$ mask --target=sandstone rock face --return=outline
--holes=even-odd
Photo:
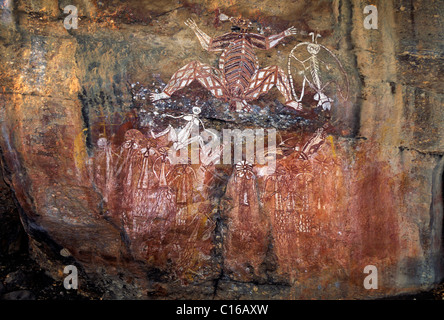
[[[79,270],[79,289],[93,288],[104,298],[164,299],[169,298],[265,298],[270,299],[373,298],[428,289],[443,279],[443,199],[444,143],[442,31],[443,6],[441,1],[377,1],[378,29],[364,28],[366,1],[207,1],[34,1],[0,1],[1,55],[0,72],[1,133],[0,144],[5,176],[20,206],[20,217],[28,235],[32,256],[56,278],[62,279],[64,266],[73,263]],[[257,38],[255,52],[261,69],[272,70],[267,81],[276,83],[276,89],[254,80],[261,95],[254,97],[254,90],[238,101],[239,87],[232,86],[219,96],[213,81],[220,79],[221,51],[205,51],[195,33],[183,23],[191,17],[202,31],[214,37],[230,33],[230,22],[222,20],[220,14],[251,20]],[[235,143],[222,143],[226,135],[220,134],[220,148],[200,156],[199,162],[172,163],[172,151],[182,142],[199,147],[199,141],[173,140],[172,129],[183,129],[194,122],[199,128],[221,133],[225,130],[253,130],[256,156],[262,151],[266,160],[275,159],[274,169],[247,156],[231,163],[216,163],[210,156],[235,153]],[[292,87],[298,96],[303,92],[303,74],[291,54],[296,45],[315,41],[329,50],[318,54],[319,81],[331,77],[326,101],[317,90],[313,67],[305,70],[313,85],[306,84],[301,111],[288,107],[284,90]],[[261,39],[293,27],[299,30],[268,50],[261,50]],[[186,83],[168,99],[152,102],[150,94],[161,92],[172,78]],[[364,268],[370,264],[378,270],[378,289],[366,289]],[[66,5],[74,5],[78,10],[78,29],[64,27]],[[248,68],[243,64],[224,72]],[[250,110],[242,110],[244,97]],[[200,107],[201,113],[193,113],[193,107]],[[178,70],[197,65],[206,67]]]
[[[14,200],[14,196],[4,179],[3,171],[0,175],[1,178],[0,183],[0,192],[2,205],[0,215],[0,257],[2,258],[18,252],[22,249],[26,249],[26,235],[21,225],[19,213],[17,211],[16,205]]]

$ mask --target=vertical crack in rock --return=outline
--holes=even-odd
[[[215,248],[214,256],[219,266],[219,273],[217,277],[213,281],[213,286],[214,288],[212,297],[213,299],[217,298],[218,291],[219,287],[219,282],[223,279],[224,275],[224,258],[223,254],[224,236],[223,229],[226,228],[226,223],[222,213],[222,205],[223,199],[227,189],[229,178],[224,175],[223,184],[219,185],[217,194],[216,217],[216,223],[214,231],[214,244]]]
[[[10,179],[11,173],[6,165],[2,148],[0,146],[0,161],[1,165],[0,176],[0,193],[1,199],[0,216],[0,257],[10,255],[27,249],[27,239],[25,231],[22,224],[18,210],[19,206],[12,188]]]
[[[80,92],[78,96],[82,106],[81,107],[81,112],[83,123],[83,128],[86,129],[86,135],[85,142],[88,154],[91,157],[93,154],[93,147],[91,135],[90,121],[89,108],[89,103],[87,100],[87,96],[85,88],[83,88],[81,94]]]
[[[441,169],[441,183],[440,187],[441,197],[440,201],[438,202],[441,208],[441,215],[439,219],[438,219],[437,223],[440,223],[441,227],[441,250],[439,255],[438,253],[438,261],[437,270],[439,270],[439,273],[436,279],[437,282],[441,282],[444,278],[444,160],[443,162],[444,157],[442,157],[441,162],[442,162]],[[439,221],[440,218],[441,221]]]
[[[355,27],[355,23],[353,23],[353,14],[354,6],[352,0],[340,0],[339,2],[341,5],[344,1],[346,6],[340,5],[341,8],[344,7],[342,13],[345,17],[347,18],[343,20],[343,24],[345,24],[345,32],[346,42],[349,46],[346,50],[352,53],[349,57],[350,57],[352,70],[354,71],[355,79],[358,79],[357,84],[356,92],[358,92],[353,108],[352,121],[353,125],[351,135],[353,137],[359,136],[361,121],[362,103],[363,99],[362,94],[362,89],[365,85],[364,80],[364,76],[360,72],[358,66],[357,55],[355,50],[356,46],[355,40],[352,34],[353,28]]]
[[[444,206],[443,200],[444,194],[444,185],[443,181],[444,175],[444,156],[440,154],[439,160],[435,168],[433,169],[432,180],[430,212],[430,231],[435,234],[431,238],[431,244],[429,249],[431,252],[431,257],[433,261],[431,261],[431,271],[434,276],[434,281],[439,282],[444,278],[444,267],[443,263],[444,251],[444,228],[443,208]]]

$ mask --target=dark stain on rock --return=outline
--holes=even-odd
[[[88,130],[86,132],[86,137],[85,141],[87,149],[88,155],[91,156],[93,151],[92,137],[91,133],[90,122],[90,107],[88,102],[85,88],[83,88],[81,92],[80,94],[79,92],[79,99],[81,103],[81,111],[83,124],[83,128]]]

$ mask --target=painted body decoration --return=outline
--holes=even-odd
[[[292,27],[278,34],[266,37],[260,34],[251,33],[247,31],[247,22],[237,19],[231,20],[242,27],[233,28],[233,32],[212,38],[199,29],[194,21],[189,19],[186,23],[195,33],[204,49],[210,52],[222,52],[219,62],[219,70],[208,65],[195,61],[184,66],[175,73],[162,92],[150,95],[153,101],[170,98],[172,94],[188,85],[196,79],[217,98],[229,102],[232,109],[239,110],[252,111],[247,102],[255,100],[267,92],[275,85],[284,97],[286,105],[297,110],[301,110],[302,106],[293,99],[288,78],[282,69],[277,66],[271,66],[260,69],[258,60],[253,49],[267,50],[274,47],[284,38],[297,33],[296,29]]]
[[[232,174],[228,182],[226,194],[226,198],[232,206],[226,219],[227,223],[226,240],[223,245],[224,258],[224,264],[227,274],[232,273],[232,278],[251,278],[264,276],[260,267],[265,258],[268,240],[267,241],[268,225],[267,219],[261,209],[260,193],[257,187],[257,177],[254,171],[254,166],[250,163],[246,161],[241,161],[234,166]]]

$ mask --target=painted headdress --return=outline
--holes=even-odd
[[[238,18],[232,17],[230,17],[224,14],[220,14],[219,16],[219,20],[222,21],[229,21],[233,24],[232,25],[231,29],[234,31],[244,31],[252,27],[252,22],[246,19],[243,19],[239,17]]]

